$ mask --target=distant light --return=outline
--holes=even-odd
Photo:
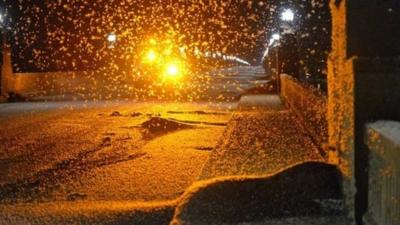
[[[110,33],[107,38],[108,41],[112,44],[116,42],[117,40],[117,35],[114,33]]]
[[[196,47],[194,51],[194,55],[196,56],[200,56],[201,54],[200,50]]]
[[[174,64],[170,64],[169,66],[168,64],[167,71],[167,75],[175,77],[176,76],[179,74],[179,70],[178,66]]]
[[[1,13],[0,15],[0,23],[3,23],[4,21],[3,15]]]
[[[290,22],[294,20],[294,15],[295,17],[294,12],[290,9],[286,9],[282,12],[281,16],[281,20]]]
[[[275,33],[275,34],[272,35],[272,40],[276,41],[279,40],[280,40],[280,34]]]
[[[184,69],[183,70],[183,65],[178,61],[172,61],[168,63],[167,62],[165,69],[165,77],[166,79],[174,81],[179,80],[182,74]]]
[[[269,42],[269,46],[272,46],[275,42],[280,40],[280,34],[276,33],[272,35],[270,41]]]
[[[147,53],[146,57],[146,61],[149,62],[154,62],[157,58],[157,53],[153,50],[149,50]]]

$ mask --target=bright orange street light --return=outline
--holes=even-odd
[[[157,53],[153,50],[149,50],[146,55],[146,61],[151,63],[156,61],[157,59]]]
[[[167,71],[166,71],[168,76],[173,77],[175,77],[179,75],[180,71],[179,67],[175,64],[168,64],[167,67]]]
[[[184,63],[178,60],[174,60],[166,63],[164,69],[164,79],[175,81],[178,80],[184,75],[185,71],[185,68]]]

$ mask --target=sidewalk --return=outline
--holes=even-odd
[[[242,97],[239,103],[239,109],[232,117],[220,141],[203,168],[198,182],[184,193],[176,209],[172,225],[222,224],[227,225],[259,225],[263,224],[274,225],[343,225],[348,224],[343,208],[340,185],[340,173],[335,166],[326,164],[310,137],[291,111],[285,108],[279,97],[275,95],[255,95]]]
[[[71,121],[63,116],[58,122],[67,127],[61,129],[70,132],[75,118],[84,121],[90,130],[97,130],[99,142],[110,139],[117,149],[139,150],[146,153],[144,157],[96,169],[98,179],[93,178],[96,173],[87,173],[79,184],[84,188],[86,183],[104,185],[107,195],[120,196],[112,192],[121,192],[132,195],[120,200],[125,202],[110,203],[103,198],[99,200],[89,198],[98,192],[75,191],[70,193],[77,194],[84,193],[85,200],[62,202],[60,206],[53,211],[55,203],[46,203],[34,206],[27,204],[5,206],[1,208],[0,219],[7,219],[10,225],[40,217],[33,225],[45,221],[63,223],[68,222],[105,224],[109,223],[122,224],[128,220],[138,224],[154,224],[166,225],[173,218],[171,225],[217,224],[232,225],[259,225],[264,224],[281,225],[345,225],[346,221],[341,213],[341,202],[335,167],[318,163],[323,161],[311,139],[297,121],[295,116],[281,102],[279,96],[267,95],[245,96],[239,104],[239,110],[234,113],[226,127],[205,127],[174,132],[148,140],[144,148],[125,148],[131,142],[137,144],[134,126],[140,123],[140,117],[121,116],[117,117],[109,116],[111,112],[106,106],[101,112],[96,109],[91,113],[84,113],[79,117],[70,113]],[[127,105],[118,109],[122,116],[140,111],[144,115],[157,109],[141,110]],[[152,199],[142,198],[138,191],[127,192],[128,189],[146,189],[157,197]],[[183,120],[186,114],[179,114],[179,110],[174,108],[167,112],[168,116]],[[192,119],[203,117],[230,118],[230,114],[215,114],[205,115],[201,113]],[[77,123],[77,136],[91,140],[92,136],[80,135],[86,128]],[[101,150],[108,160],[113,146]],[[170,190],[174,191],[169,199],[160,194]],[[202,112],[195,110],[205,107],[201,105],[184,112]],[[194,179],[186,184],[184,173]],[[159,174],[158,180],[148,174]],[[68,139],[63,134],[58,134],[59,138]],[[72,146],[66,146],[65,149],[77,149]],[[124,179],[116,179],[120,173]],[[299,166],[299,163],[313,161]],[[48,128],[46,132],[54,136]],[[132,139],[126,139],[128,133]],[[41,130],[36,127],[31,131]],[[201,157],[204,161],[195,160]],[[206,131],[213,128],[213,132]],[[56,126],[52,129],[59,130]]]
[[[307,161],[322,161],[323,159],[318,152],[318,150],[306,132],[296,120],[295,115],[285,108],[279,100],[279,96],[263,96],[258,95],[254,96],[244,96],[239,104],[239,109],[252,111],[240,111],[234,114],[225,131],[223,139],[212,153],[201,174],[200,180],[208,179],[222,176],[251,175],[261,176],[275,173],[292,165]]]

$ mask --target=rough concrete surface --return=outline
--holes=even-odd
[[[236,224],[239,225],[344,225],[349,224],[345,217],[343,216],[321,216],[319,217],[296,217],[288,218],[272,219],[268,219],[263,221],[257,222],[248,222]]]
[[[369,156],[368,187],[368,211],[364,218],[365,224],[377,224],[396,225],[400,223],[400,194],[399,190],[400,168],[398,161],[400,154],[400,122],[396,121],[381,121],[366,124],[365,139],[366,144],[370,152]]]
[[[204,125],[200,124],[185,125],[185,129],[174,129],[170,126],[164,127],[158,133],[151,133],[143,124],[157,117],[175,119],[174,124],[179,124],[179,121],[227,123],[231,115],[228,107],[221,110],[217,107],[198,104],[121,104],[112,108],[104,107],[68,109],[55,107],[47,112],[43,110],[38,113],[27,114],[0,120],[0,139],[2,144],[0,148],[0,201],[9,203],[39,201],[39,202],[89,200],[94,201],[104,200],[123,201],[145,200],[149,201],[174,199],[181,195],[196,179],[223,131],[225,126]],[[173,114],[168,111],[184,112],[180,114]],[[44,107],[39,102],[37,107]],[[4,110],[10,109],[4,106]]]
[[[150,225],[164,225],[168,224],[172,217],[175,204],[174,202],[156,202],[150,203],[122,201],[80,201],[76,202],[59,202],[36,204],[37,203],[10,205],[0,205],[0,225],[36,224],[40,225],[47,224],[51,225],[60,224],[119,224],[123,225],[127,224]]]
[[[209,159],[203,169],[200,178],[202,180],[221,176],[244,175],[264,175],[276,172],[291,165],[307,161],[324,161],[317,149],[304,129],[297,123],[294,115],[288,111],[272,111],[266,111],[246,112],[234,114],[224,133],[224,139],[220,141],[215,151],[213,151]]]
[[[326,145],[328,141],[327,107],[327,100],[325,95],[320,91],[316,89],[301,83],[288,75],[281,75],[282,90],[281,93],[283,100],[288,107],[295,113],[299,120],[304,126],[315,142],[322,150],[322,146]],[[321,151],[325,158],[327,158],[328,152],[324,151]]]
[[[338,176],[334,167],[316,162],[291,172],[284,171],[287,167],[307,161],[323,161],[311,140],[296,122],[293,114],[286,110],[273,111],[238,112],[231,118],[231,105],[209,106],[192,104],[174,105],[139,105],[123,104],[113,108],[98,106],[86,109],[81,107],[68,110],[54,106],[50,109],[31,114],[23,114],[1,121],[1,125],[6,129],[1,131],[2,142],[10,144],[2,148],[1,157],[3,169],[1,191],[1,222],[8,224],[20,224],[28,221],[33,224],[74,224],[78,223],[93,224],[168,224],[173,216],[175,206],[179,205],[174,218],[180,220],[180,210],[198,204],[205,204],[209,207],[194,207],[199,210],[216,212],[230,209],[224,206],[235,200],[239,204],[243,220],[227,221],[213,218],[213,213],[187,220],[185,224],[242,224],[246,221],[261,221],[254,224],[281,224],[285,221],[299,221],[298,216],[310,215],[305,221],[330,221],[331,213],[340,218],[340,195],[337,181],[327,185],[324,179],[310,180],[320,177]],[[334,207],[322,208],[318,198],[333,199]],[[216,208],[210,208],[212,201],[222,200],[223,204],[218,204]],[[265,207],[252,207],[252,203],[270,204]],[[316,171],[322,176],[306,176]],[[267,215],[280,216],[266,220]],[[280,192],[287,187],[294,187],[286,192]],[[242,204],[239,199],[245,199],[249,204]]]
[[[174,221],[170,224],[177,225],[217,224],[225,222],[233,224],[248,221],[257,221],[262,220],[267,217],[277,218],[299,216],[341,215],[342,210],[341,203],[340,172],[335,166],[317,162],[308,162],[283,169],[275,174],[264,176],[244,176],[222,177],[202,182],[197,183],[187,191],[179,202],[175,212]]]

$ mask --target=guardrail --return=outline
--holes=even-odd
[[[73,71],[69,72],[60,72],[26,73],[14,73],[10,78],[8,92],[16,94],[32,100],[49,99],[59,100],[68,99],[97,99],[122,98],[135,96],[133,89],[135,80],[131,77],[115,76],[111,76],[101,71]]]
[[[323,148],[327,142],[328,138],[328,125],[326,116],[327,114],[327,100],[325,96],[315,88],[309,87],[299,83],[299,82],[288,75],[281,75],[281,95],[285,103],[297,116],[301,121],[304,126],[303,126],[311,136],[316,144],[320,147],[321,155],[328,158],[328,154]]]
[[[88,90],[98,89],[95,81],[94,83],[95,72],[89,71],[79,71],[75,72],[58,72],[36,73],[13,73],[13,86],[12,90],[16,93],[29,96],[32,95],[36,96],[47,95],[59,95],[71,93],[80,93],[90,91]]]
[[[369,191],[368,195],[369,201],[368,211],[364,219],[366,225],[396,225],[400,224],[400,165],[398,161],[400,158],[400,122],[388,121],[379,121],[367,125],[366,142],[370,151],[369,172]]]

